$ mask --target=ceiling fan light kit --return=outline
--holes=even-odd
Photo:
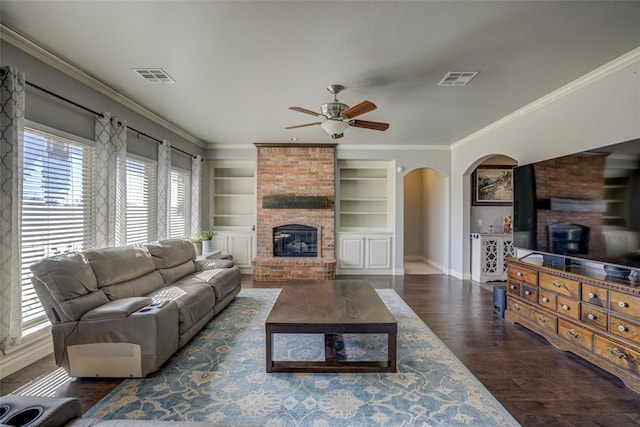
[[[286,127],[285,129],[290,129],[318,125],[334,139],[343,137],[343,132],[349,127],[357,127],[382,131],[388,129],[389,123],[374,122],[361,120],[354,120],[353,118],[374,110],[378,107],[370,101],[363,101],[351,107],[338,101],[337,94],[344,90],[344,86],[336,84],[328,85],[327,89],[334,97],[333,101],[321,106],[321,114],[302,107],[290,107],[291,110],[315,116],[324,119],[323,121]]]

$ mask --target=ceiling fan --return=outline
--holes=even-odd
[[[356,117],[376,109],[376,105],[369,101],[363,101],[351,107],[338,101],[337,94],[345,89],[343,85],[334,84],[327,86],[327,90],[334,95],[333,101],[321,106],[321,114],[301,107],[290,107],[289,109],[322,118],[322,121],[286,127],[285,129],[291,129],[309,126],[319,125],[334,139],[342,138],[344,130],[350,126],[381,131],[389,129],[389,123],[376,122],[353,119]]]

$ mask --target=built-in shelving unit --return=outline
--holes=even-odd
[[[390,167],[389,162],[341,161],[339,165],[339,229],[345,231],[352,230],[352,231],[365,229],[388,230],[390,221]]]
[[[627,225],[626,200],[627,202],[628,176],[619,176],[615,177],[605,178],[604,191],[604,200],[606,203],[606,211],[603,216],[603,225],[626,227]]]
[[[255,223],[256,212],[255,189],[256,185],[255,176],[255,161],[216,161],[211,163],[211,225],[214,230],[237,229],[250,230]]]

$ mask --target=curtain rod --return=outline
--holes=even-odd
[[[32,87],[49,95],[72,105],[76,107],[92,114],[98,117],[104,116],[103,114],[93,110],[76,102],[57,94],[28,81],[25,81],[27,85]],[[132,127],[127,126],[127,129],[135,133],[139,136],[143,136],[154,141],[158,143],[162,143],[163,141],[147,134]],[[171,146],[172,149],[182,153],[193,158],[198,157],[181,149],[173,146]]]

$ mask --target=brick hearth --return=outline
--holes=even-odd
[[[253,279],[257,281],[279,281],[293,279],[315,280],[335,278],[336,261],[335,256],[335,212],[334,208],[335,192],[335,154],[336,144],[278,144],[256,143],[257,153],[257,256],[253,261]],[[288,224],[309,225],[318,229],[318,257],[273,257],[273,228]],[[263,208],[263,198],[286,197],[292,200],[301,199],[307,196],[312,196],[329,201],[325,206],[318,208]]]

